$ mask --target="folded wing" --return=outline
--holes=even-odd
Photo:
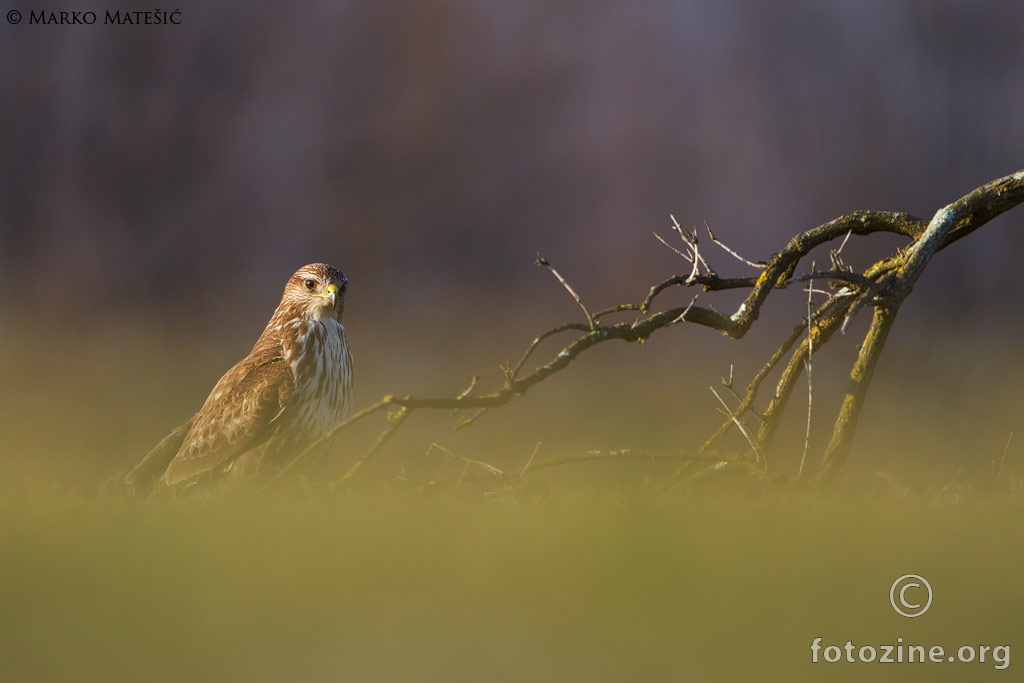
[[[261,445],[275,434],[287,420],[289,401],[294,392],[294,376],[279,344],[268,343],[264,348],[254,348],[252,353],[229,370],[219,381],[191,423],[163,476],[164,483],[174,485],[225,466],[242,454]],[[178,428],[165,441],[175,436]]]

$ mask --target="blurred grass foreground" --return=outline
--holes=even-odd
[[[482,502],[449,495],[431,500],[380,494],[341,496],[304,505],[286,500],[220,500],[163,506],[133,502],[5,499],[0,520],[0,681],[305,681],[915,681],[1012,680],[1016,661],[997,669],[990,655],[986,663],[812,663],[810,645],[819,636],[826,645],[940,644],[948,652],[965,645],[1018,645],[1024,632],[1020,614],[1023,509],[1015,502],[941,503],[934,499],[887,500],[868,505],[805,499],[752,499],[733,494],[658,501],[616,493]],[[892,580],[909,572],[927,577],[934,590],[934,605],[919,619],[902,618],[888,604]]]
[[[923,351],[915,333],[885,357],[875,400],[869,404],[856,472],[877,484],[831,499],[724,484],[660,497],[654,493],[670,473],[653,463],[599,463],[545,470],[539,491],[480,497],[467,486],[422,494],[399,477],[419,480],[461,467],[421,447],[437,437],[452,451],[517,471],[542,440],[541,460],[586,448],[679,449],[702,437],[718,415],[699,387],[714,383],[731,361],[718,356],[680,354],[678,339],[622,346],[580,361],[579,371],[455,436],[445,415],[377,459],[367,484],[322,497],[230,497],[165,504],[108,500],[94,494],[99,482],[133,462],[195,403],[238,348],[189,348],[181,337],[148,337],[138,328],[111,326],[117,339],[78,340],[88,364],[44,342],[11,347],[0,363],[13,391],[1,392],[4,451],[0,503],[0,682],[232,681],[865,681],[1013,680],[1013,651],[1024,632],[1018,562],[1023,558],[1019,442],[1006,438],[1020,420],[1021,365],[1012,338],[963,364],[938,364],[934,358],[969,352],[978,340],[932,335]],[[367,369],[360,401],[395,386],[439,386],[482,362],[438,356],[388,371],[397,336],[363,328],[361,334],[384,343],[357,346]],[[892,645],[1010,647],[1008,660],[944,663],[812,662],[811,644],[818,638],[823,646]],[[928,577],[935,602],[921,618],[901,618],[888,603],[893,580],[910,573]],[[502,358],[508,349],[480,348],[479,357]],[[830,414],[824,389],[816,415]],[[796,446],[804,436],[797,419]]]

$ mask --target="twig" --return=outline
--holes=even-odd
[[[470,426],[478,419],[488,412],[489,408],[484,407],[479,409],[469,416],[458,420],[455,426],[455,430],[458,431]]]
[[[873,302],[879,296],[890,286],[895,279],[895,273],[889,273],[874,284],[871,288],[864,292],[857,298],[844,319],[840,329],[841,334],[846,334],[848,328],[856,314],[866,305]]]
[[[653,232],[654,237],[665,246],[679,256],[691,263],[695,260],[689,255],[683,252],[670,244],[656,232]]]
[[[996,478],[997,481],[1002,477],[1003,467],[1010,444],[1012,440],[1013,433],[1011,431],[1004,447],[1001,458],[1000,459],[999,466]]]
[[[763,445],[769,442],[773,431],[771,425],[766,424],[773,419],[775,413],[788,399],[789,382],[784,380],[793,365],[792,360],[784,372],[784,378],[780,380],[776,393],[764,414],[757,413],[752,407],[762,384],[768,376],[791,349],[803,333],[807,324],[806,320],[793,327],[789,334],[760,370],[755,375],[747,386],[745,395],[736,410],[737,414],[752,412],[762,423],[759,432],[759,442]],[[709,450],[726,435],[733,425],[732,420],[726,420],[703,444],[700,451],[704,452]],[[818,318],[830,313],[842,300],[837,297],[827,301],[815,312]]]
[[[610,451],[587,451],[562,458],[541,461],[533,465],[531,469],[536,470],[562,466],[573,463],[604,461],[676,461],[711,460],[712,458],[698,454],[682,452],[671,454],[658,453],[650,451],[614,450]]]
[[[528,460],[524,466],[521,470],[519,474],[519,478],[522,478],[530,467],[537,455],[542,442],[538,442],[535,447]]]
[[[641,311],[639,305],[630,303],[622,304],[607,308],[594,313],[594,319],[599,320],[608,315],[622,312]]]
[[[699,267],[702,263],[710,273],[710,269],[704,261],[700,254],[699,249],[698,238],[695,230],[684,231],[674,216],[670,214],[670,218],[673,224],[673,228],[677,233],[690,252],[691,257],[687,259],[692,263],[691,272],[685,282],[692,283],[699,274]]]
[[[582,301],[581,297],[575,291],[558,271],[538,252],[536,262],[537,265],[545,267],[554,275],[566,290],[574,299],[585,315],[591,330],[596,329],[596,321]]]
[[[805,438],[800,463],[796,477],[798,481],[802,476],[809,450],[810,442],[812,419],[813,395],[813,333],[815,324],[813,318],[813,295],[814,291],[813,280],[809,280],[807,304],[807,354],[805,363],[808,388],[808,400]],[[812,273],[816,267],[812,261]]]
[[[875,281],[862,275],[850,272],[840,270],[818,271],[812,269],[812,272],[807,273],[791,277],[785,283],[787,286],[791,284],[818,279],[843,281],[864,288],[869,288],[875,285]]]
[[[742,398],[735,389],[733,376],[734,372],[734,366],[730,363],[728,379],[724,377],[720,377],[720,380],[723,387],[728,390],[731,395],[735,398],[738,403],[742,403]]]
[[[402,407],[397,413],[389,416],[389,423],[385,429],[378,437],[373,445],[362,457],[357,460],[341,478],[342,482],[350,479],[359,471],[361,467],[373,457],[391,438],[411,412],[408,408]]]
[[[634,308],[645,313],[649,312],[654,299],[661,293],[671,287],[681,285],[685,286],[700,285],[705,292],[747,288],[753,288],[759,279],[755,277],[729,278],[721,278],[713,274],[699,275],[692,279],[688,276],[676,275],[663,281],[651,287],[643,302]]]
[[[456,399],[463,399],[467,397],[472,392],[480,378],[480,375],[473,375],[470,383],[461,393],[457,395]]]
[[[329,440],[342,430],[370,415],[385,409],[391,404],[392,396],[388,395],[376,403],[355,413],[328,431],[305,448],[275,474],[273,478],[262,488],[261,492],[268,489],[283,478],[287,474],[304,458],[310,453]]]
[[[714,274],[713,270],[705,260],[699,251],[698,246],[698,233],[696,227],[689,229],[689,240],[692,245],[695,259],[702,265],[703,265],[707,274]],[[682,233],[683,232],[673,215],[672,219],[678,232]],[[696,276],[698,272],[694,271],[694,276]]]
[[[687,306],[683,310],[672,322],[673,324],[683,322],[685,322],[687,314],[691,311],[699,295],[695,294]]]
[[[764,270],[768,265],[764,262],[754,262],[747,259],[726,245],[717,238],[712,231],[707,221],[705,221],[704,224],[711,240],[729,254],[743,263],[753,268]]]
[[[534,462],[530,467],[530,472],[580,463],[617,461],[624,462],[668,462],[675,461],[720,463],[722,458],[708,455],[683,452],[675,453],[661,453],[645,450],[639,451],[627,450],[595,451],[587,451],[572,453],[564,457]],[[429,481],[424,484],[424,489],[436,489],[450,485],[459,485],[466,479],[465,472],[458,476],[448,479]],[[506,472],[501,480],[508,481],[521,479],[523,475],[512,472]],[[495,481],[494,477],[487,477],[485,481]]]
[[[510,377],[513,379],[517,377],[526,361],[542,341],[556,334],[571,330],[584,331],[588,331],[590,328],[579,323],[566,323],[550,329],[538,336],[531,342],[521,358],[511,370]]]
[[[742,422],[738,419],[736,414],[732,412],[724,401],[714,388],[710,387],[711,391],[722,405],[726,413],[732,421],[751,447],[756,455],[757,461],[760,465],[762,462],[764,467],[767,471],[767,461],[760,447],[747,431]]]
[[[435,449],[439,450],[446,454],[451,458],[463,461],[466,465],[470,465],[478,467],[491,474],[501,476],[505,474],[502,470],[483,461],[458,455],[445,447],[432,441],[425,454],[428,455]]]
[[[853,269],[848,268],[844,262],[841,255],[853,231],[848,231],[838,249],[830,251],[830,259],[834,270],[840,270],[844,271]]]
[[[836,257],[840,256],[848,241],[852,233],[852,229],[846,233],[838,249],[834,253]]]

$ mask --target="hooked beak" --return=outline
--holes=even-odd
[[[337,294],[339,290],[338,286],[332,283],[327,286],[326,291],[324,298],[330,301],[333,310],[336,308],[337,298]]]

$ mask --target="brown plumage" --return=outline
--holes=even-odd
[[[264,474],[283,465],[346,416],[351,408],[352,360],[342,323],[348,279],[338,268],[325,264],[310,264],[298,270],[286,283],[282,300],[249,355],[234,366],[219,380],[197,414],[166,436],[125,478],[138,492],[158,481],[172,487],[208,475],[218,475],[230,471]]]

